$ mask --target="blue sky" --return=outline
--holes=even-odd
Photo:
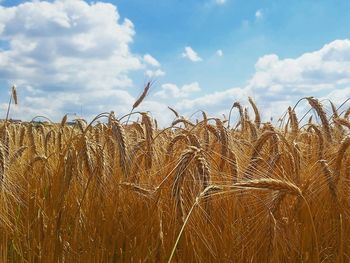
[[[277,53],[281,58],[294,57],[309,51],[313,51],[334,40],[348,38],[350,32],[346,25],[350,23],[350,1],[246,1],[228,0],[221,4],[211,0],[193,1],[146,1],[132,0],[130,1],[110,1],[119,7],[120,12],[133,21],[137,32],[133,49],[140,52],[150,52],[162,61],[165,67],[175,71],[178,67],[182,69],[175,77],[180,81],[185,81],[180,75],[186,75],[186,79],[198,73],[208,84],[208,88],[217,84],[227,86],[242,84],[254,73],[254,64],[260,56],[271,53]],[[191,46],[208,60],[212,57],[217,49],[225,50],[225,56],[219,60],[212,59],[199,65],[187,67],[184,60],[174,59],[187,44]],[[210,75],[202,73],[208,73],[208,66],[212,66],[210,70]]]
[[[232,103],[237,100],[245,104],[248,96],[252,96],[263,110],[265,118],[276,117],[303,96],[315,96],[321,99],[330,98],[338,105],[350,95],[350,30],[349,1],[252,1],[226,0],[171,0],[146,1],[138,0],[90,1],[76,0],[32,1],[0,0],[0,82],[3,91],[0,95],[1,108],[5,112],[9,86],[17,84],[20,102],[11,115],[15,118],[30,119],[36,115],[43,114],[57,121],[66,113],[77,113],[88,119],[100,112],[113,110],[120,115],[129,111],[133,102],[149,78],[156,81],[150,94],[140,110],[149,110],[163,124],[172,117],[166,106],[171,106],[187,116],[199,109],[203,109],[216,116],[227,114]]]

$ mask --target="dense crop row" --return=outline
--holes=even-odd
[[[250,116],[239,103],[235,103],[233,109],[238,109],[239,119],[238,123],[208,117],[203,112],[203,118],[195,123],[185,120],[175,111],[175,120],[170,128],[158,129],[147,113],[132,113],[140,117],[140,121],[125,123],[127,116],[120,120],[112,113],[101,114],[91,125],[79,119],[75,125],[68,125],[65,117],[61,124],[47,123],[1,123],[0,168],[0,262],[162,262],[170,260],[177,262],[346,262],[350,260],[350,156],[347,149],[350,144],[348,112],[340,113],[333,106],[333,113],[327,115],[317,99],[305,98],[316,116],[300,128],[295,111],[291,107],[278,127],[261,122],[258,110],[251,99],[250,106],[255,114]]]

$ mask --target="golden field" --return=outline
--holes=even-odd
[[[183,118],[174,110],[174,121],[170,127],[159,129],[147,112],[133,112],[131,116],[140,118],[137,122],[127,121],[128,116],[118,118],[112,113],[99,114],[90,125],[81,119],[70,125],[65,115],[61,123],[16,123],[5,121],[0,124],[0,262],[236,262],[350,262],[350,156],[347,150],[350,145],[348,111],[338,111],[332,103],[333,112],[327,112],[317,99],[309,97],[302,100],[314,113],[310,112],[302,126],[293,108],[289,108],[277,125],[262,122],[256,104],[250,99],[246,109],[238,102],[233,105],[232,114],[239,117],[237,122],[207,116],[203,111],[202,118],[193,123]]]

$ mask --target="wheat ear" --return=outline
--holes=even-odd
[[[118,146],[119,152],[119,164],[124,174],[127,178],[128,174],[128,161],[129,159],[127,147],[127,142],[124,129],[123,127],[118,120],[114,119],[111,123],[112,133],[113,137],[116,142]]]
[[[350,135],[343,140],[339,149],[338,149],[335,161],[335,166],[334,170],[336,174],[335,179],[335,183],[336,185],[340,178],[340,173],[342,161],[346,151],[350,145]]]
[[[266,189],[283,192],[299,196],[302,196],[302,193],[299,187],[290,182],[275,179],[265,178],[261,178],[263,179],[250,180],[234,184],[234,186],[238,187],[249,188]]]
[[[312,97],[308,97],[307,100],[311,106],[311,107],[315,109],[317,113],[320,118],[322,123],[322,127],[325,135],[328,141],[332,142],[331,129],[325,112],[321,104],[316,98]]]
[[[260,114],[255,102],[254,101],[251,97],[248,97],[248,100],[252,107],[255,115],[255,122],[254,120],[256,127],[259,129],[260,128],[261,120]]]
[[[194,160],[196,155],[198,154],[199,150],[197,147],[191,146],[186,150],[184,151],[176,167],[175,174],[175,180],[173,190],[173,195],[175,196],[176,204],[179,216],[179,217],[183,223],[185,220],[185,213],[183,195],[182,190],[182,186],[184,179],[186,171],[188,167],[192,160]]]

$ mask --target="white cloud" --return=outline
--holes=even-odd
[[[350,84],[350,40],[336,40],[326,45],[317,51],[303,54],[295,59],[281,59],[274,54],[261,57],[256,64],[256,73],[250,81],[250,85],[259,88],[266,88],[275,85],[279,85],[283,86],[283,92],[292,88],[304,93],[311,90],[315,92],[330,88],[338,84]]]
[[[239,88],[233,88],[222,91],[216,92],[192,99],[186,99],[178,102],[177,107],[180,109],[188,110],[201,108],[205,110],[209,109],[214,110],[222,109],[222,107],[227,108],[231,106],[233,100],[245,100],[249,95],[249,91],[245,89]]]
[[[226,3],[228,1],[226,0],[215,0],[215,3],[219,5],[222,5]]]
[[[255,12],[255,17],[258,19],[262,19],[264,15],[263,16],[263,11],[260,9]]]
[[[192,94],[201,90],[197,81],[192,83],[188,84],[181,86],[183,87],[178,87],[177,85],[170,83],[163,84],[160,91],[156,92],[154,95],[161,98],[165,99],[170,98],[176,98],[174,99],[180,98],[184,98],[188,97]]]
[[[149,111],[152,117],[154,117],[157,121],[158,125],[163,127],[166,125],[170,125],[171,121],[175,118],[174,117],[173,113],[167,108],[169,104],[161,102],[158,101],[160,100],[154,100],[151,98],[149,98],[143,102],[140,106],[139,111]]]
[[[305,53],[295,58],[289,58],[281,59],[275,54],[266,55],[258,59],[255,66],[256,72],[248,82],[246,89],[252,90],[251,91],[264,109],[265,115],[270,114],[276,117],[283,112],[282,108],[287,109],[288,105],[294,105],[301,97],[312,96],[323,98],[328,98],[339,103],[344,101],[350,94],[350,89],[346,87],[350,85],[350,40],[337,40],[325,45],[317,51]]]
[[[134,30],[133,24],[127,19],[119,23],[119,15],[114,5],[104,3],[88,4],[83,1],[70,1],[62,0],[51,3],[47,2],[27,2],[11,8],[0,8],[0,25],[3,29],[0,35],[1,40],[8,42],[10,49],[0,52],[0,77],[5,77],[15,81],[18,85],[31,84],[42,89],[52,89],[48,84],[57,84],[64,87],[94,89],[99,86],[108,89],[114,87],[126,87],[132,85],[127,73],[141,68],[141,61],[130,52],[128,46],[132,41]]]
[[[330,99],[339,105],[350,97],[350,40],[336,40],[313,52],[305,53],[295,58],[289,58],[281,59],[275,54],[265,55],[258,59],[255,66],[256,71],[248,82],[246,86],[239,87],[211,93],[189,99],[185,98],[175,104],[176,108],[182,113],[182,111],[190,113],[200,109],[206,110],[211,114],[216,114],[224,112],[228,113],[229,108],[234,101],[247,102],[247,96],[253,96],[256,101],[262,110],[262,112],[266,122],[272,116],[276,121],[290,105],[294,105],[300,98],[308,96],[315,96],[321,99]],[[300,105],[298,110],[308,107],[307,102],[304,106]]]
[[[156,69],[158,70],[147,70],[145,73],[145,75],[149,77],[150,78],[158,77],[166,75],[165,74],[165,72],[160,69]]]
[[[189,46],[187,46],[182,54],[182,57],[187,58],[192,61],[195,62],[203,61],[202,60],[202,58]]]
[[[294,105],[300,98],[308,96],[314,96],[323,99],[330,99],[339,105],[350,97],[350,40],[336,40],[313,52],[308,52],[294,58],[281,58],[276,54],[265,55],[258,59],[255,65],[255,72],[245,86],[228,89],[205,94],[187,96],[181,95],[181,88],[173,84],[162,85],[162,90],[153,95],[163,98],[171,98],[172,105],[182,114],[187,116],[199,109],[205,110],[209,114],[215,116],[221,116],[222,112],[227,115],[233,102],[239,101],[250,109],[250,113],[252,113],[247,100],[247,96],[252,96],[257,103],[263,117],[263,121],[269,121],[271,116],[275,122],[281,117],[287,108]],[[305,110],[309,109],[309,105],[305,102],[297,107],[297,111],[300,115]]]
[[[287,108],[288,104],[293,105],[299,99],[306,96],[314,96],[322,98],[328,98],[338,103],[342,102],[350,96],[350,89],[346,87],[350,85],[350,40],[337,40],[327,44],[317,51],[305,53],[296,58],[292,58],[280,59],[276,54],[266,55],[260,58],[255,65],[256,71],[254,75],[249,81],[247,86],[256,96],[258,100],[262,102],[263,107],[275,115],[279,111],[274,110],[277,104],[282,108],[282,104]]]
[[[347,98],[350,98],[350,86],[345,88],[340,89],[336,89],[332,90],[324,96],[320,98],[322,99],[329,99],[334,103],[338,105],[342,104]]]
[[[132,104],[133,99],[126,90],[134,85],[129,75],[132,71],[147,70],[147,64],[158,68],[160,63],[149,54],[145,55],[143,59],[130,51],[129,46],[132,42],[135,33],[133,23],[127,19],[121,20],[116,6],[108,3],[96,2],[90,3],[80,0],[57,0],[55,1],[40,1],[26,2],[10,8],[0,6],[0,41],[5,44],[0,52],[0,78],[18,86],[19,93],[23,97],[21,105],[16,109],[18,116],[25,119],[44,112],[53,118],[59,118],[67,111],[79,111],[83,104],[85,114],[97,114],[101,108],[102,112],[116,107],[125,112]],[[153,76],[159,76],[165,73],[159,69],[153,72]]]
[[[160,63],[153,57],[149,54],[145,54],[143,58],[145,62],[152,66],[156,67],[160,67]]]
[[[216,55],[220,57],[224,56],[223,55],[223,51],[220,49],[219,48],[216,52]]]

